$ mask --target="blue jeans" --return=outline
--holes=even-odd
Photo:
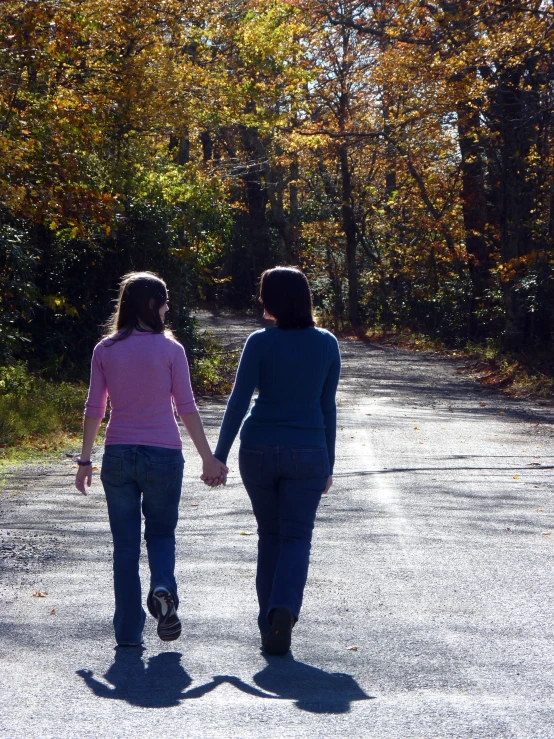
[[[113,562],[115,600],[114,628],[117,644],[135,644],[141,642],[146,615],[142,605],[139,565],[141,534],[141,502],[145,521],[145,538],[151,575],[149,588],[165,587],[172,592],[178,606],[177,589],[174,573],[175,563],[175,530],[177,523],[184,464],[181,450],[139,445],[106,445],[102,462],[101,479],[105,492],[114,547]]]
[[[312,533],[317,509],[329,475],[329,462],[326,448],[254,445],[241,445],[239,452],[239,469],[244,484],[251,501],[258,526],[258,555],[256,584],[259,606],[258,624],[263,635],[269,630],[268,616],[272,610],[278,607],[288,607],[297,621],[300,611],[308,572]]]

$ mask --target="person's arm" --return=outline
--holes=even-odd
[[[214,458],[204,432],[203,425],[196,406],[190,380],[190,375],[188,363],[184,349],[180,344],[176,344],[171,370],[172,374],[172,384],[171,393],[178,413],[184,426],[200,456],[203,463],[202,479],[210,486],[214,486],[225,483],[228,470],[226,466]]]
[[[324,417],[326,441],[330,467],[330,476],[325,493],[327,492],[332,483],[332,477],[335,459],[336,431],[336,393],[340,376],[341,363],[339,347],[335,337],[330,337],[332,356],[331,363],[323,386],[321,398],[321,405]]]
[[[254,334],[249,337],[244,347],[240,360],[233,389],[228,401],[221,427],[219,437],[214,456],[226,464],[229,452],[249,407],[253,393],[258,384],[260,370],[259,335]]]
[[[98,345],[94,350],[91,366],[91,371],[89,391],[85,406],[85,415],[83,425],[83,439],[80,460],[89,461],[91,457],[93,446],[106,410],[108,392],[101,359],[103,349]],[[83,495],[87,495],[85,485],[90,488],[92,481],[92,464],[84,466],[79,466],[76,475],[75,486]]]
[[[102,418],[94,418],[85,416],[83,426],[83,438],[82,449],[80,459],[84,461],[90,460],[95,440],[102,422]],[[85,482],[87,487],[90,487],[92,482],[92,464],[84,466],[79,466],[76,474],[75,485],[76,489],[80,491],[83,495],[87,495],[85,488]]]
[[[219,484],[225,484],[228,469],[226,465],[214,457],[211,451],[198,411],[179,416],[189,435],[203,462],[203,468],[202,479],[210,485],[215,486]]]

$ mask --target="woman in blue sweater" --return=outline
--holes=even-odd
[[[284,655],[290,648],[292,628],[298,619],[308,571],[312,532],[321,495],[331,487],[335,453],[336,415],[335,397],[340,373],[340,356],[337,339],[329,332],[315,327],[312,311],[312,301],[307,279],[299,269],[279,266],[263,273],[260,286],[260,299],[264,307],[264,317],[275,322],[274,326],[252,333],[244,346],[233,390],[228,402],[214,456],[224,463],[249,407],[253,392],[257,387],[258,395],[240,433],[239,468],[244,485],[251,500],[258,527],[258,557],[256,583],[259,606],[258,622],[265,652]]]

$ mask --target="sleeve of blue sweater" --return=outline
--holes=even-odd
[[[326,378],[324,384],[321,397],[321,405],[324,417],[326,441],[330,466],[330,472],[333,473],[335,458],[336,430],[337,425],[336,398],[336,393],[340,376],[341,364],[340,352],[338,343],[335,337],[329,334],[329,338],[331,343],[332,361]]]
[[[245,344],[240,360],[233,389],[228,401],[221,427],[219,437],[214,456],[226,464],[229,452],[249,407],[253,393],[259,382],[260,362],[259,337],[256,332],[250,336]]]

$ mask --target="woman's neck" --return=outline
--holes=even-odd
[[[136,329],[140,331],[149,332],[154,333],[154,329],[150,326],[139,320],[138,324],[136,325]]]

